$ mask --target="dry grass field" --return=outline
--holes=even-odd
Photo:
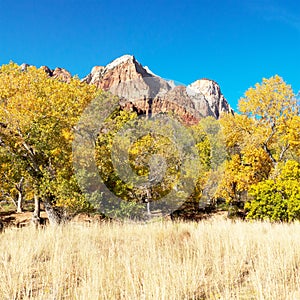
[[[282,224],[231,222],[223,219],[211,220],[196,223],[173,222],[169,221],[146,224],[118,223],[117,222],[85,225],[81,224],[71,224],[57,228],[53,227],[37,230],[31,227],[7,229],[0,237],[0,298],[9,300],[16,299],[85,299],[89,300],[104,299],[217,299],[300,299],[300,224]]]

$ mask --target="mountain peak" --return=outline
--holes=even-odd
[[[218,84],[213,80],[205,78],[204,78],[197,80],[189,85],[188,84],[188,88],[197,93],[199,93],[199,92],[205,95],[220,95],[220,88]]]
[[[161,77],[157,75],[150,70],[148,66],[143,66],[143,67],[147,72],[149,74],[156,77]]]
[[[192,97],[198,96],[199,98],[201,102],[206,101],[210,108],[213,113],[214,117],[219,118],[222,112],[226,112],[233,113],[233,111],[222,93],[219,84],[213,80],[205,78],[197,80],[189,85],[187,87],[188,94]]]
[[[152,72],[147,66],[144,66],[137,61],[133,55],[126,54],[114,60],[104,67],[98,66],[94,67],[91,72],[82,80],[89,84],[94,84],[99,88],[110,92],[118,96],[122,99],[123,106],[137,111],[142,114],[152,114],[171,111],[176,112],[188,123],[196,123],[198,119],[207,116],[214,116],[217,120],[222,112],[234,113],[221,92],[220,87],[215,81],[205,78],[196,81],[186,87],[182,86],[178,89],[172,82],[165,80]]]
[[[118,93],[118,96],[124,96],[123,92],[120,94],[121,89],[124,92],[125,86],[119,86],[126,82],[138,82],[143,81],[143,78],[153,78],[157,76],[152,73],[148,68],[144,68],[135,58],[133,55],[126,54],[114,60],[104,67],[98,66],[93,67],[91,73],[86,76],[82,81],[83,81],[89,84],[95,84],[99,88],[116,92],[117,89]],[[140,85],[141,91],[145,91],[145,86],[143,89]]]
[[[53,78],[61,80],[61,81],[69,83],[72,77],[71,73],[65,69],[64,68],[56,67],[55,69],[51,69],[47,66],[41,66],[40,69],[44,70],[48,75],[49,77],[53,77]]]
[[[105,67],[108,69],[112,69],[119,65],[130,61],[131,62],[135,62],[135,57],[133,55],[129,55],[127,54],[125,55],[124,55],[114,60]]]

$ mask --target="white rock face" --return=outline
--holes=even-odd
[[[222,112],[228,112],[233,113],[233,111],[226,100],[221,92],[220,87],[215,81],[207,79],[200,79],[187,86],[187,91],[189,95],[193,98],[198,94],[198,101],[206,101],[210,108],[213,113],[214,117],[219,118]]]
[[[128,61],[132,61],[134,60],[134,56],[132,55],[124,55],[116,59],[110,63],[106,66],[106,69],[112,69],[119,65]]]
[[[156,77],[161,77],[157,75],[150,70],[148,66],[144,66],[144,68],[147,72],[148,73]]]
[[[106,67],[99,66],[95,66],[92,70],[91,74],[91,78],[90,82],[91,84],[95,84],[99,79],[100,81],[100,79],[105,68]]]
[[[205,95],[206,96],[216,95],[220,95],[220,88],[218,84],[212,80],[206,79],[199,79],[201,80],[197,80],[189,85],[188,88],[189,88],[197,92],[199,92]]]

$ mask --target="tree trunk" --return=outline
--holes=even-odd
[[[150,202],[147,202],[146,207],[147,205],[147,214],[150,215],[151,215],[150,206]]]
[[[44,203],[45,210],[48,216],[49,221],[50,225],[58,225],[62,224],[64,219],[63,218],[61,214],[52,206],[49,200],[50,199],[44,199],[43,203]]]
[[[16,184],[16,188],[18,192],[17,207],[17,213],[22,213],[22,209],[23,195],[23,190],[24,178],[23,176],[18,184]]]
[[[18,195],[17,206],[17,213],[22,213],[22,205],[23,199],[22,192],[20,191],[18,191]]]
[[[34,198],[34,211],[33,215],[39,218],[40,218],[40,199],[35,193]]]
[[[146,197],[147,214],[150,215],[151,215],[150,207],[150,203],[152,199],[151,198],[151,194],[149,190],[150,189],[146,189],[146,193],[147,197],[146,195],[147,199]]]
[[[32,224],[38,229],[41,224],[40,213],[40,201],[39,197],[35,194],[34,195],[34,206],[35,206],[31,221],[32,221]]]

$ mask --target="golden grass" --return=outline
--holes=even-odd
[[[197,223],[184,223],[160,222],[148,224],[130,224],[110,223],[87,226],[72,224],[59,228],[51,227],[37,231],[33,228],[9,229],[0,236],[0,299],[85,299],[89,300],[102,299],[231,299],[300,299],[300,224],[236,223],[224,220],[216,220]]]

